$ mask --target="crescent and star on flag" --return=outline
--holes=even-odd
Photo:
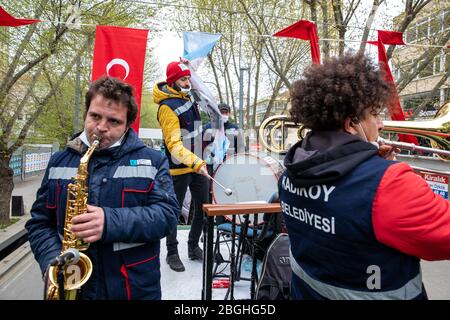
[[[108,76],[110,76],[109,72],[111,68],[115,65],[119,65],[123,67],[125,70],[125,77],[121,79],[124,80],[128,77],[130,71],[130,67],[126,60],[119,58],[113,58],[106,66],[106,72]]]

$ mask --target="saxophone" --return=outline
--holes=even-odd
[[[79,298],[80,288],[87,282],[91,275],[93,267],[90,258],[85,254],[78,251],[84,251],[88,249],[89,244],[78,238],[71,232],[72,222],[72,218],[76,216],[87,212],[88,186],[87,188],[88,164],[90,159],[95,149],[99,144],[101,138],[94,135],[94,141],[80,160],[80,164],[76,176],[72,178],[75,182],[68,185],[63,239],[62,244],[61,257],[66,253],[70,251],[75,252],[79,258],[76,263],[59,266],[51,265],[47,273],[48,279],[45,279],[45,284],[49,284],[44,293],[46,300],[60,300],[58,286],[58,270],[63,267],[64,281],[64,300],[75,300]]]

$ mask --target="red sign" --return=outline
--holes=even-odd
[[[139,110],[137,119],[131,126],[137,134],[139,131],[141,98],[143,78],[144,65],[146,50],[148,30],[137,29],[109,26],[96,26],[96,33],[92,73],[92,82],[103,76],[109,76],[119,78],[133,86],[136,100]]]
[[[420,171],[419,173],[424,179],[428,184],[433,191],[435,193],[442,196],[444,199],[448,199],[449,177],[445,175],[437,174],[428,172]]]

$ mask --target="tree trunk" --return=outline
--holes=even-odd
[[[0,152],[1,152],[0,165],[0,224],[10,224],[10,204],[12,191],[14,187],[13,178],[14,172],[9,166],[11,156],[7,153],[6,149],[2,148]]]
[[[216,85],[219,97],[219,101],[221,102],[224,101],[222,95],[221,89],[217,72],[214,62],[212,58],[212,53],[208,54],[208,60],[212,69]]]
[[[323,38],[329,38],[329,31],[328,24],[329,26],[328,11],[328,4],[326,0],[320,2],[320,6],[322,11],[322,17],[323,22],[322,26],[323,32]],[[328,59],[330,56],[330,42],[326,41],[320,46],[322,46],[323,56],[324,59]]]
[[[264,115],[264,116],[261,121],[262,122],[268,117],[269,117],[275,100],[278,95],[280,90],[283,83],[281,79],[278,79],[274,87],[271,97],[269,101],[268,106]]]
[[[368,37],[377,11],[380,5],[384,0],[374,0],[372,6],[371,10],[368,17],[366,21],[366,26],[365,24],[363,35],[360,46],[359,51],[359,53],[364,53],[367,42]]]

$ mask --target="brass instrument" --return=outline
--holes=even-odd
[[[441,159],[446,160],[450,159],[445,151],[450,150],[450,102],[446,102],[438,111],[434,119],[426,121],[383,121],[384,128],[381,132],[391,133],[409,134],[422,137],[429,140],[433,148],[429,148],[420,150],[419,148],[426,148],[416,146],[415,150],[421,151],[432,152],[438,155]],[[296,124],[285,115],[278,115],[267,118],[262,124],[259,129],[259,142],[268,150],[275,153],[283,153],[287,151],[288,147],[304,136],[307,130],[300,124]],[[409,144],[397,143],[397,147],[401,149],[406,149],[413,150]],[[384,143],[388,144],[388,140]]]
[[[84,251],[88,249],[89,244],[78,238],[71,232],[72,222],[72,218],[76,216],[87,212],[88,186],[87,188],[88,166],[89,160],[100,141],[100,137],[94,136],[94,141],[80,160],[80,164],[78,168],[77,175],[73,177],[74,183],[68,184],[66,207],[64,227],[64,232],[62,244],[61,257],[68,249],[73,250]],[[79,289],[87,282],[91,275],[93,267],[91,260],[86,254],[79,252],[80,257],[76,264],[63,266],[64,270],[64,298],[67,300],[76,300],[79,295]],[[58,270],[60,267],[51,265],[49,269],[48,274],[50,283],[46,291],[46,300],[59,300],[58,289]]]
[[[302,129],[302,126],[290,121],[288,115],[276,115],[266,118],[261,124],[259,130],[259,141],[263,146],[266,149],[271,152],[278,153],[282,153],[286,152],[289,146],[289,141],[294,143],[305,135],[306,131]]]
[[[415,149],[419,151],[431,152],[437,154],[442,159],[448,161],[450,158],[446,152],[442,152],[439,150],[450,151],[450,102],[448,102],[441,106],[432,120],[420,121],[383,121],[384,127],[382,132],[401,134],[409,134],[427,139],[433,148],[428,148],[428,150],[420,149],[416,147]],[[401,149],[412,150],[406,145],[397,145]]]
[[[379,136],[378,141],[379,143],[388,145],[397,148],[404,150],[415,151],[431,153],[437,154],[437,155],[445,157],[450,157],[450,150],[445,150],[437,148],[432,148],[420,146],[418,146],[413,143],[407,143],[396,141],[392,141],[384,139],[380,137]]]

